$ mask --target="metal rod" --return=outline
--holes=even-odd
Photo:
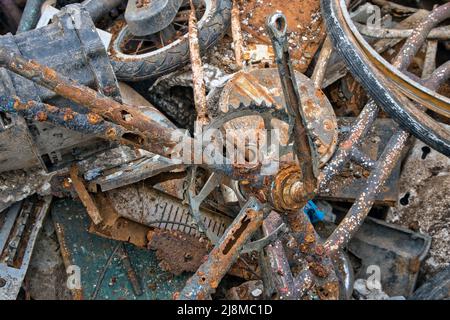
[[[144,134],[146,138],[142,143],[147,145],[149,150],[155,153],[166,156],[170,156],[171,150],[178,142],[173,136],[174,130],[166,128],[159,123],[144,115],[138,108],[122,104],[88,87],[80,85],[66,78],[52,69],[42,65],[32,60],[28,60],[17,54],[8,51],[7,49],[0,47],[0,65],[48,89],[53,91],[59,95],[72,101],[87,107],[91,111],[122,126],[128,130],[134,132],[140,132]]]
[[[85,207],[88,214],[94,224],[97,225],[101,223],[103,219],[97,206],[95,202],[89,193],[84,183],[84,179],[79,176],[79,167],[75,164],[70,167],[70,174],[71,182],[80,200]]]
[[[238,68],[241,69],[243,66],[243,56],[242,52],[243,50],[242,39],[242,35],[240,19],[239,10],[239,5],[237,0],[232,0],[233,2],[231,13],[231,27],[233,42],[235,57],[235,61]]]
[[[427,85],[427,86],[433,90],[437,90],[440,85],[450,78],[450,61],[447,61],[447,62],[438,67],[429,77],[426,81]]]
[[[197,124],[201,127],[209,123],[206,96],[206,89],[204,79],[204,72],[201,57],[199,39],[198,22],[197,22],[195,6],[192,1],[190,1],[191,11],[189,17],[189,45],[192,75],[195,108],[197,112]],[[196,128],[196,133],[197,131],[199,128]]]
[[[40,16],[41,11],[41,7],[45,0],[27,0],[17,31],[17,34],[20,33],[31,30],[35,28]]]
[[[118,254],[120,257],[124,268],[127,273],[127,276],[132,286],[134,294],[137,296],[139,296],[143,295],[143,291],[140,282],[139,278],[135,270],[132,265],[131,261],[124,243],[123,242],[119,249]]]
[[[18,114],[26,118],[42,122],[47,122],[73,130],[85,134],[91,134],[108,140],[115,141],[135,146],[139,146],[144,137],[139,134],[131,132],[120,126],[110,122],[106,121],[101,117],[94,113],[82,114],[75,112],[69,108],[58,108],[54,106],[34,101],[22,102],[19,98],[15,97],[0,96],[0,111],[12,114]]]
[[[260,255],[261,267],[265,293],[266,298],[272,297],[275,292],[278,298],[281,300],[295,300],[301,298],[300,293],[296,288],[294,280],[286,254],[281,240],[277,240],[264,248]],[[266,236],[275,231],[282,222],[281,218],[277,213],[273,211],[269,215],[264,221],[262,226],[263,236]]]
[[[364,221],[372,206],[375,198],[379,191],[391,174],[393,169],[399,160],[405,147],[410,134],[403,130],[399,129],[391,138],[368,179],[366,186],[345,217],[339,225],[325,242],[324,246],[327,252],[333,253],[347,245]],[[394,61],[394,65],[400,69],[406,69],[412,58],[426,39],[426,34],[438,23],[450,16],[450,2],[437,8],[432,11],[429,16],[432,23],[426,19],[414,30],[412,38],[408,39],[402,48]],[[426,82],[425,86],[435,90],[439,85],[437,82]],[[444,70],[441,74],[450,75],[450,72]],[[439,77],[441,83],[448,78],[443,77]]]
[[[109,12],[120,5],[123,1],[124,0],[86,0],[81,3],[84,7],[89,13],[91,17],[94,22],[96,21]]]
[[[364,153],[358,148],[354,148],[352,151],[351,160],[355,162],[357,164],[363,167],[364,169],[371,170],[375,167],[376,163],[376,162],[371,159]]]
[[[321,89],[323,82],[330,58],[332,54],[333,50],[333,46],[330,38],[328,36],[324,42],[321,49],[320,54],[313,72],[311,79],[313,82],[315,87]]]
[[[358,30],[361,34],[373,38],[390,39],[401,38],[407,38],[411,37],[413,33],[413,29],[399,29],[371,27],[356,22],[354,23]],[[434,29],[427,35],[427,39],[434,40],[450,40],[450,27],[446,26],[444,27],[439,27]]]
[[[340,143],[338,148],[335,154],[331,160],[323,169],[319,175],[318,181],[319,185],[319,190],[325,190],[333,177],[340,173],[351,158],[353,154],[353,150],[357,148],[372,126],[377,117],[379,110],[378,106],[371,99],[365,106],[357,118],[352,125],[349,133],[346,139]]]
[[[436,58],[438,47],[438,41],[434,40],[427,42],[427,45],[425,57],[422,70],[422,74],[421,77],[425,79],[426,78],[427,78],[433,73],[436,68]]]
[[[400,70],[406,69],[411,63],[413,58],[421,47],[425,42],[429,33],[436,25],[449,18],[450,18],[450,3],[447,3],[432,10],[430,14],[419,24],[417,28],[414,29],[412,35],[408,38],[397,56],[396,60],[393,62],[393,66]]]

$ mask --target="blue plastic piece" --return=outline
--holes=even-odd
[[[304,213],[308,216],[312,224],[319,222],[319,221],[323,221],[325,217],[325,213],[319,209],[315,203],[311,200],[309,200],[303,209]]]

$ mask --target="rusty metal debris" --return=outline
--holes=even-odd
[[[27,270],[30,259],[45,259],[31,255],[44,219],[52,222],[62,256],[55,265],[66,265],[68,282],[63,284],[74,299],[281,300],[396,299],[431,297],[447,298],[442,293],[448,280],[446,269],[450,244],[445,219],[436,205],[438,219],[403,217],[411,200],[415,212],[421,212],[419,193],[405,192],[404,172],[412,172],[407,160],[440,151],[443,159],[450,154],[448,81],[450,74],[448,55],[450,4],[435,3],[427,10],[417,2],[318,0],[311,1],[161,0],[69,1],[73,3],[32,1],[0,1],[0,299],[32,298]],[[448,164],[441,160],[410,185],[419,190],[425,190],[427,182],[449,174]],[[420,140],[422,154],[409,150],[414,137]],[[434,285],[439,295],[429,295]]]
[[[196,16],[196,10],[191,0],[190,2],[191,9],[189,17],[189,45],[190,59],[192,67],[192,77],[194,96],[194,102],[197,113],[197,119],[196,121],[197,125],[202,126],[206,125],[209,121],[207,112],[206,89],[204,81],[204,77],[200,51],[198,31],[198,22]]]

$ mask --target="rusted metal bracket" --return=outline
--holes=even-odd
[[[183,300],[202,300],[209,299],[211,294],[214,292],[223,277],[238,258],[241,249],[256,231],[261,227],[264,217],[264,209],[261,203],[257,199],[252,197],[242,209],[239,214],[225,232],[218,243],[210,253],[207,260],[188,281],[185,287],[180,293],[176,294],[175,298]]]

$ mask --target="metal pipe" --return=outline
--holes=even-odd
[[[358,147],[362,140],[370,129],[378,115],[379,109],[373,100],[370,100],[365,106],[357,118],[352,125],[349,133],[346,139],[340,143],[338,148],[335,154],[329,163],[324,168],[319,175],[318,179],[319,183],[319,190],[324,190],[327,188],[328,184],[333,178],[335,176],[341,172],[346,164],[351,158],[353,154],[353,150]]]
[[[410,135],[408,132],[399,129],[390,139],[371,174],[364,189],[343,220],[326,241],[324,245],[325,250],[331,254],[346,246],[357,231],[364,221],[374,203],[376,196],[385,182],[391,174],[393,169],[401,157],[404,148]],[[413,39],[408,39],[395,59],[393,65],[400,69],[406,69],[417,51],[425,41],[427,33],[438,23],[450,15],[450,2],[437,8],[432,11],[429,16],[433,23],[429,23],[427,18],[413,31]],[[425,86],[432,89],[438,88],[439,84],[435,82],[426,82]],[[447,79],[444,77],[439,77],[441,83]],[[445,75],[450,75],[450,72],[441,72]]]
[[[400,70],[406,69],[411,63],[413,58],[421,47],[425,42],[429,33],[436,25],[449,18],[450,18],[450,2],[433,9],[431,12],[426,19],[425,19],[414,29],[412,34],[406,41],[397,57],[393,63],[393,66]]]
[[[234,49],[235,59],[236,64],[239,69],[242,69],[243,65],[243,54],[242,35],[239,12],[239,5],[237,0],[232,0],[231,21],[231,27],[233,42]]]
[[[450,61],[447,61],[436,69],[428,78],[426,81],[428,87],[433,90],[437,90],[441,84],[445,82],[446,80],[450,78]]]
[[[98,115],[94,113],[82,114],[75,112],[69,108],[58,108],[54,106],[39,102],[34,101],[22,102],[18,97],[12,97],[0,96],[0,111],[12,114],[18,114],[26,118],[42,122],[47,122],[73,130],[85,134],[91,134],[108,140],[115,141],[134,146],[138,146],[143,138],[138,134],[133,133],[120,126],[110,122],[106,121]]]
[[[35,28],[40,16],[41,11],[41,7],[45,0],[27,0],[17,31],[17,34],[20,33],[31,30]]]
[[[124,127],[128,130],[134,132],[140,132],[144,134],[146,138],[142,143],[147,145],[149,151],[166,156],[170,156],[171,150],[178,142],[175,136],[173,138],[174,130],[167,128],[150,118],[144,115],[138,108],[122,104],[88,87],[80,85],[66,78],[52,69],[42,65],[32,60],[28,60],[17,54],[8,51],[7,49],[0,47],[0,65],[48,89],[53,91],[57,94],[74,102],[87,107],[91,112],[96,113],[109,120]]]
[[[374,168],[376,164],[376,162],[371,159],[364,153],[358,148],[354,148],[352,151],[351,160],[355,162],[357,164],[361,166],[365,169],[370,170]]]
[[[124,0],[86,0],[82,2],[83,7],[88,11],[91,17],[94,22],[101,18],[104,15],[120,5],[123,1]]]

